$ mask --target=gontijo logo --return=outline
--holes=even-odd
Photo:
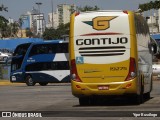
[[[99,30],[105,30],[109,28],[110,28],[110,21],[116,18],[118,16],[100,16],[93,18],[92,21],[84,21],[84,23],[85,23],[92,26],[94,28],[92,29]]]

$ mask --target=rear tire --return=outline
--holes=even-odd
[[[38,83],[42,86],[46,86],[48,83]]]
[[[138,95],[136,95],[136,104],[142,104],[144,101],[144,95],[143,97],[144,91],[144,87],[142,83],[142,79],[141,82],[140,86],[141,86],[140,90],[140,94]]]
[[[150,93],[150,92],[144,94],[145,99],[147,99],[147,100],[151,98]]]
[[[30,75],[29,74],[26,78],[26,85],[29,86],[33,86],[37,83],[35,83]]]
[[[90,104],[90,100],[89,97],[81,97],[83,98],[79,98],[79,102],[80,106],[86,106]]]

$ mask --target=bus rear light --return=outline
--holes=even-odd
[[[129,72],[125,80],[126,81],[133,79],[136,77],[136,64],[135,59],[131,57],[130,60]]]
[[[132,83],[128,83],[130,84],[127,84],[125,88],[128,88],[132,86]]]
[[[80,89],[81,87],[78,85],[76,85],[76,88]]]
[[[74,58],[72,61],[71,59],[71,79],[77,82],[82,82],[79,77],[77,72],[75,60]]]
[[[128,11],[124,10],[123,13],[128,14]]]
[[[77,12],[76,11],[75,16],[77,16],[81,13],[79,12]]]

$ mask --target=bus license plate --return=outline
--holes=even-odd
[[[102,86],[98,86],[98,89],[101,90],[109,90],[109,86],[108,85],[104,85]]]

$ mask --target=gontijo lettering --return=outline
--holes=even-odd
[[[76,41],[76,45],[97,45],[112,44],[124,44],[128,43],[128,38],[126,37],[117,37],[116,41],[115,39],[114,41],[113,38],[99,38],[85,39],[77,39]]]

